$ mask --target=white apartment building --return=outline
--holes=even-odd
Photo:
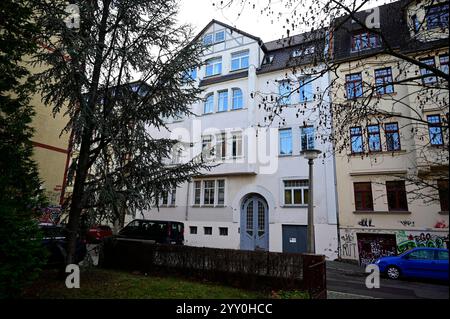
[[[180,148],[174,152],[174,161],[186,161],[202,152],[217,166],[163,196],[161,207],[142,212],[137,218],[182,221],[185,225],[185,244],[193,246],[283,252],[307,252],[308,161],[300,154],[301,150],[312,148],[321,150],[325,155],[314,161],[314,215],[316,253],[325,255],[329,259],[336,259],[338,247],[334,159],[327,152],[332,146],[318,138],[321,128],[318,112],[299,112],[299,104],[308,109],[314,109],[315,95],[320,94],[329,83],[327,74],[311,82],[303,75],[310,68],[320,69],[320,63],[313,66],[306,63],[293,76],[291,66],[296,56],[311,54],[324,49],[308,42],[308,37],[301,35],[282,40],[265,43],[259,38],[213,19],[195,39],[211,45],[204,57],[206,65],[191,74],[203,90],[203,100],[191,106],[194,114],[188,117],[167,120],[170,131],[152,131],[153,136],[176,138],[180,140]],[[273,101],[285,105],[282,114],[270,117],[263,105]],[[287,87],[304,83],[296,92],[280,99]]]

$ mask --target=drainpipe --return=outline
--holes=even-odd
[[[188,216],[189,204],[189,200],[190,186],[191,182],[189,180],[187,183],[187,195],[186,199],[185,216],[185,221],[188,221]]]

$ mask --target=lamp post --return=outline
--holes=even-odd
[[[301,151],[300,154],[308,160],[309,168],[309,174],[308,209],[308,224],[307,228],[308,244],[307,246],[308,252],[314,254],[315,252],[315,242],[314,223],[313,200],[313,168],[314,160],[318,157],[321,152],[320,150],[312,149]]]

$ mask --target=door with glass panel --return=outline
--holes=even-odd
[[[241,250],[268,250],[269,229],[268,226],[268,208],[267,204],[263,198],[256,195],[251,195],[243,203],[241,210],[241,225],[240,229],[241,245]]]

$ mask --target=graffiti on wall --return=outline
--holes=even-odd
[[[415,227],[415,223],[414,221],[406,220],[400,220],[399,223],[401,223],[403,226],[408,227]]]
[[[40,224],[41,223],[48,223],[55,224],[59,223],[59,222],[61,215],[61,207],[59,206],[49,206],[42,209],[42,213],[39,219]]]
[[[405,231],[401,231],[397,233],[397,249],[399,254],[416,247],[421,247],[444,248],[448,248],[448,242],[449,238],[447,233],[446,237],[441,234],[437,234],[439,235],[423,232],[414,234],[409,232],[408,235]]]
[[[391,234],[363,234],[359,233],[357,236],[359,254],[360,264],[363,265],[367,265],[373,263],[377,259],[384,256],[391,256],[396,255],[396,244],[395,235]]]
[[[439,221],[435,224],[434,228],[449,228],[449,227],[446,221],[442,220],[440,221]]]
[[[367,227],[374,227],[376,226],[372,224],[372,219],[371,219],[363,218],[365,219],[361,219],[358,223],[360,226]]]
[[[354,235],[350,233],[347,233],[341,236],[341,257],[344,258],[356,258],[357,254],[356,248],[356,244]]]

